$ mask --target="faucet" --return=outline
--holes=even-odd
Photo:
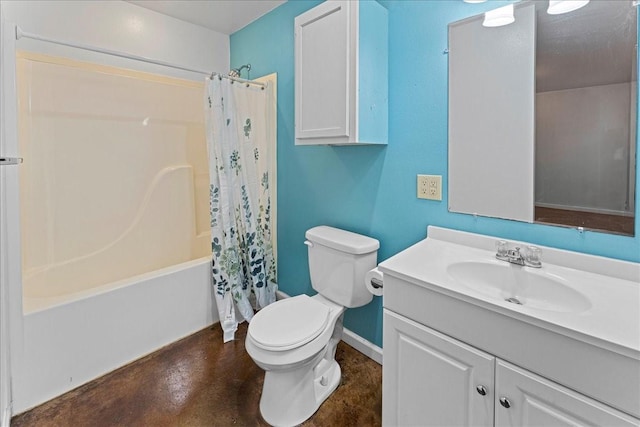
[[[507,242],[502,240],[497,242],[496,245],[497,249],[496,258],[520,266],[526,266],[534,268],[541,268],[542,265],[541,260],[541,252],[539,248],[532,246],[527,247],[527,252],[525,256],[520,252],[522,248],[516,247],[513,249],[508,249]]]
[[[519,247],[515,247],[515,249],[511,250],[511,249],[507,251],[507,257],[506,261],[510,262],[510,263],[518,265],[523,266],[525,265],[525,261],[524,258],[520,252],[520,248]]]

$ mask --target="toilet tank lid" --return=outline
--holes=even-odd
[[[373,238],[328,226],[318,226],[308,230],[305,235],[306,239],[314,243],[320,244],[343,252],[354,254],[366,254],[376,251],[379,247],[379,241]]]

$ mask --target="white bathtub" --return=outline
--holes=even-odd
[[[206,257],[98,287],[87,291],[64,296],[41,298],[24,298],[25,311],[22,335],[22,345],[14,349],[13,372],[13,412],[19,413],[79,386],[192,333],[204,328],[218,320],[211,283],[210,259]]]
[[[11,330],[13,411],[17,414],[214,323],[217,317],[211,284],[210,257],[209,177],[202,105],[204,84],[22,52],[17,61],[20,154],[26,159],[20,170],[20,191],[23,317]]]

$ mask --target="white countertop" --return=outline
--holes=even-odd
[[[505,315],[640,360],[640,264],[540,246],[543,254],[543,266],[539,269],[532,269],[531,273],[561,278],[562,282],[588,299],[591,305],[588,309],[577,312],[568,312],[545,310],[510,303],[498,298],[494,298],[461,284],[449,274],[446,267],[458,262],[507,263],[495,259],[495,243],[499,238],[434,227],[429,227],[428,237],[380,264],[379,268],[384,274],[396,277],[431,290],[445,294]],[[525,242],[509,242],[510,246],[517,244],[523,247],[530,245]],[[531,268],[514,266],[514,268]]]

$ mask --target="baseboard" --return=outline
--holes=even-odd
[[[365,339],[348,329],[344,328],[343,333],[342,341],[369,358],[381,365],[383,364],[383,353],[382,348]]]
[[[383,364],[383,353],[382,348],[367,340],[350,330],[344,327],[342,341],[369,358],[381,365]],[[279,290],[275,294],[278,300],[284,299],[289,297],[289,295]]]

